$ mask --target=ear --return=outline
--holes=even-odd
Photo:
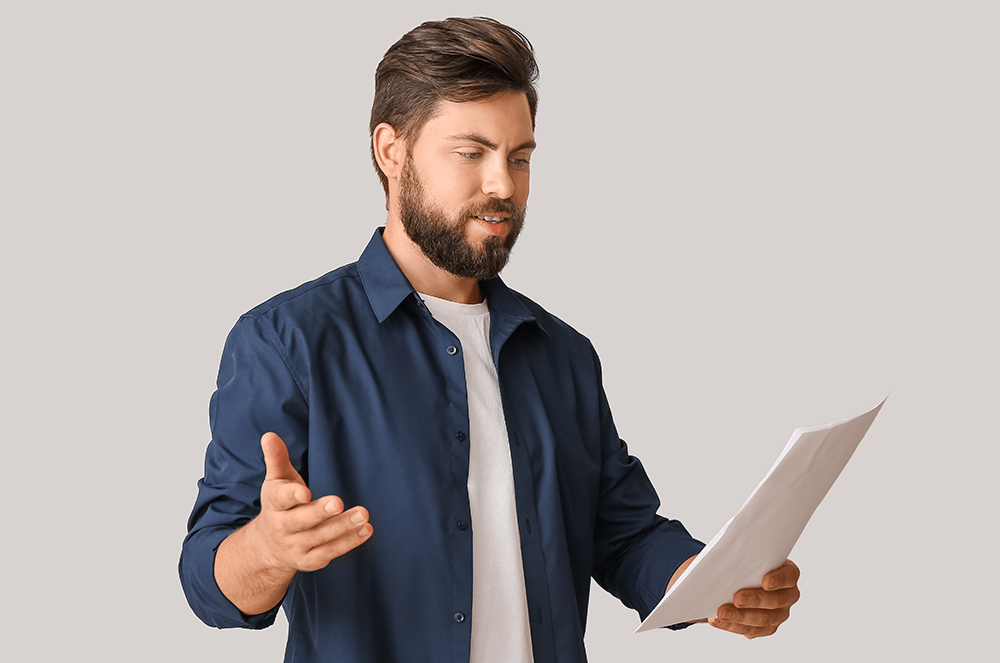
[[[396,133],[395,129],[387,123],[378,124],[372,134],[372,145],[374,155],[379,167],[388,179],[397,179],[402,168],[406,152],[405,143]]]

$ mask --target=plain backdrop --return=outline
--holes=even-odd
[[[483,14],[516,26],[533,41],[542,73],[528,223],[503,278],[590,337],[603,359],[607,390],[620,432],[659,488],[662,510],[706,541],[732,515],[774,460],[793,429],[859,414],[892,393],[863,443],[791,554],[802,570],[802,599],[774,638],[750,641],[706,627],[633,635],[637,615],[594,586],[586,640],[591,660],[980,661],[996,650],[996,508],[1000,198],[1000,8],[986,1],[697,2],[615,3],[468,2],[378,3],[201,1],[25,2],[0,7],[0,209],[2,232],[3,595],[1,659],[8,661],[277,661],[283,656],[285,622],[261,632],[219,631],[202,625],[187,608],[175,569],[209,438],[207,409],[225,336],[240,314],[273,295],[356,259],[384,215],[382,191],[369,162],[367,126],[375,68],[386,48],[420,21]]]

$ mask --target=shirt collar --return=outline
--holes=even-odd
[[[418,296],[396,263],[385,244],[382,234],[384,228],[378,228],[356,264],[368,299],[379,322],[383,322],[409,295]],[[491,327],[494,333],[502,333],[506,336],[522,323],[528,321],[538,321],[522,300],[497,277],[481,283],[491,315]]]
[[[491,318],[499,317],[510,320],[516,325],[526,321],[537,321],[533,314],[515,292],[506,286],[500,277],[496,277],[480,283],[490,310]]]
[[[383,228],[378,228],[356,264],[367,296],[377,318],[380,324],[410,295],[416,293],[394,260],[384,242],[382,235]]]

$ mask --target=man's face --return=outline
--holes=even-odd
[[[409,149],[400,174],[398,196],[400,220],[408,236],[436,266],[458,276],[480,280],[495,277],[506,264],[523,223],[529,187],[529,160],[535,145],[527,101],[523,93],[504,93],[483,101],[458,103],[440,102],[439,112],[424,125],[417,140]]]

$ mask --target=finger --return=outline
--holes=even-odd
[[[261,445],[264,456],[266,470],[265,481],[272,480],[285,480],[305,484],[301,477],[290,462],[286,446],[280,437],[271,431],[263,435],[261,439]]]
[[[287,512],[283,516],[283,530],[286,535],[293,535],[294,539],[289,541],[294,547],[298,555],[304,555],[314,547],[321,546],[338,537],[351,528],[358,529],[367,522],[367,511],[360,507],[356,507],[347,512],[334,515],[321,506],[327,501],[340,503],[339,499],[331,496]]]
[[[716,628],[741,635],[749,639],[771,635],[777,630],[778,626],[757,627],[741,624],[728,622],[717,618],[711,618],[707,621],[710,625]]]
[[[369,539],[373,534],[373,526],[367,522],[368,514],[361,506],[343,514],[321,528],[324,532],[324,538],[306,553],[304,560],[305,566],[304,570],[313,570],[324,568],[332,560],[354,549]]]
[[[795,587],[800,577],[800,569],[788,559],[778,568],[768,572],[763,576],[761,586],[766,590],[770,591],[788,588]]]
[[[358,531],[368,524],[369,514],[364,507],[357,506],[337,516],[330,518],[319,524],[307,533],[303,540],[307,541],[306,548],[310,549],[322,546],[351,530]]]
[[[358,530],[352,530],[345,532],[340,536],[325,544],[311,549],[307,555],[303,571],[314,571],[324,568],[334,559],[351,551],[367,541],[373,534],[373,529],[371,525],[366,525]]]
[[[285,511],[311,503],[311,492],[304,484],[282,480],[268,480],[261,487],[261,503],[262,511]]]
[[[768,591],[758,588],[749,588],[740,590],[734,594],[733,604],[738,608],[750,608],[777,609],[789,607],[799,600],[800,593],[797,587]]]
[[[717,618],[728,623],[754,627],[775,627],[788,619],[790,609],[784,608],[771,610],[767,609],[739,609],[730,604],[719,607]]]
[[[343,513],[344,507],[342,500],[336,496],[326,496],[313,501],[284,511],[282,515],[282,526],[285,531],[290,533],[305,532],[321,527],[329,521]],[[300,487],[299,490],[308,490]]]

